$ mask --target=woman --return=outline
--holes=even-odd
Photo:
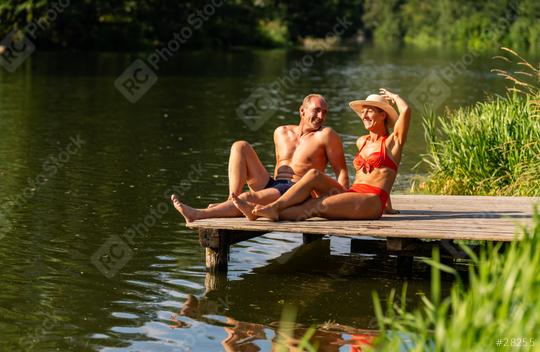
[[[355,220],[380,218],[386,205],[393,184],[395,179],[409,128],[411,112],[406,102],[398,95],[381,88],[380,95],[372,94],[364,100],[354,101],[348,104],[361,118],[369,134],[358,138],[357,143],[359,151],[354,160],[356,175],[354,183],[350,189],[346,190],[333,179],[316,170],[310,170],[286,193],[273,203],[263,206],[244,201],[232,194],[235,205],[251,220],[261,216],[274,220],[289,220],[296,221],[318,216],[330,219],[344,219]],[[387,101],[396,104],[399,114],[395,110]],[[313,192],[321,196],[317,198],[310,198]],[[393,126],[393,133],[388,132]]]

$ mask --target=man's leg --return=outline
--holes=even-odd
[[[259,191],[263,189],[268,182],[270,177],[267,171],[259,159],[259,158],[252,146],[248,143],[244,141],[236,141],[231,148],[228,167],[229,187],[229,195],[233,193],[238,194],[242,193],[244,185],[247,183],[251,191]]]
[[[241,211],[237,209],[232,200],[228,200],[213,207],[204,209],[200,209],[194,208],[182,203],[173,195],[171,198],[175,207],[181,214],[185,218],[186,222],[191,222],[197,220],[208,218],[233,217],[239,217],[243,215]],[[265,205],[277,200],[280,196],[280,192],[274,187],[255,192],[244,192],[239,197],[244,200],[251,203]]]
[[[264,189],[270,178],[270,176],[265,168],[260,161],[258,156],[252,146],[247,141],[235,141],[231,147],[228,166],[229,194],[228,200],[231,200],[230,195],[234,193],[238,195],[242,193],[245,184],[247,183],[251,191],[258,191]],[[227,202],[221,203],[212,203],[208,205],[209,209]]]

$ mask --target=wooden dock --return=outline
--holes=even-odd
[[[271,232],[302,233],[305,244],[326,235],[350,237],[375,240],[374,244],[369,241],[363,241],[359,249],[368,252],[395,254],[410,259],[415,255],[430,255],[432,246],[442,244],[446,250],[444,254],[454,257],[462,255],[451,243],[456,240],[465,240],[507,242],[515,240],[520,226],[531,226],[532,220],[533,204],[540,205],[540,197],[504,197],[405,195],[392,195],[393,206],[401,212],[395,215],[384,215],[380,220],[358,221],[332,221],[316,218],[298,222],[272,222],[266,219],[251,221],[241,218],[224,218],[200,220],[187,224],[189,228],[198,229],[201,246],[206,247],[206,266],[208,272],[227,272],[229,248],[233,244]]]

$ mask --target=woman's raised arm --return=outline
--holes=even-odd
[[[391,103],[395,103],[397,107],[399,112],[399,116],[395,124],[393,129],[394,137],[398,144],[402,145],[405,143],[407,136],[410,123],[411,113],[410,109],[406,101],[396,94],[392,93],[384,88],[380,88],[379,92],[385,99]]]

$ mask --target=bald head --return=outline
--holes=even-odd
[[[327,103],[325,99],[322,95],[318,94],[308,94],[304,99],[302,105],[302,107],[306,107],[311,101],[313,99],[319,99],[326,107],[327,105]]]

